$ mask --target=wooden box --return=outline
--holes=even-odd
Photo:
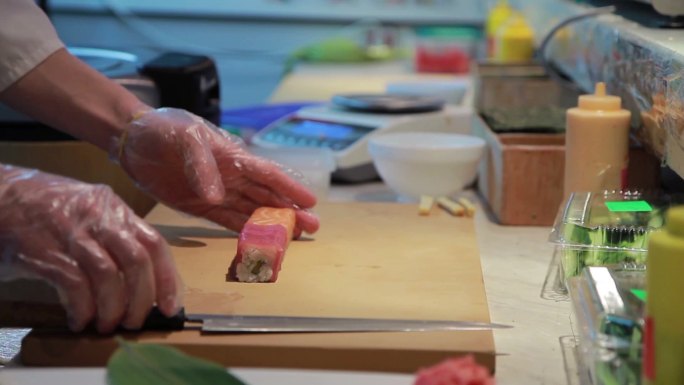
[[[578,94],[577,90],[570,88],[548,76],[544,67],[538,62],[501,63],[486,61],[478,61],[474,67],[474,75],[477,80],[478,85],[476,89],[475,106],[480,111],[485,111],[494,108],[520,108],[543,107],[556,107],[567,108],[576,106]]]
[[[565,134],[532,134],[494,133],[479,116],[474,119],[473,133],[485,139],[488,147],[479,168],[478,188],[499,223],[506,225],[552,226],[563,199],[565,140]],[[628,189],[658,189],[661,185],[661,163],[658,158],[648,151],[633,137],[630,142],[629,159],[626,184]]]
[[[564,134],[495,134],[478,116],[474,122],[473,132],[487,141],[487,149],[479,170],[478,189],[500,224],[513,225],[548,226],[552,225],[563,197],[564,165]]]

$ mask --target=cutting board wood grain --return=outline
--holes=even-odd
[[[388,203],[324,203],[316,207],[322,226],[318,233],[293,242],[289,245],[278,281],[274,283],[252,283],[226,282],[225,275],[236,248],[236,234],[199,219],[188,217],[163,206],[156,207],[147,218],[168,240],[178,267],[186,286],[185,305],[189,313],[214,313],[307,316],[446,319],[490,322],[489,313],[472,219],[453,217],[438,209],[429,216],[419,216],[415,205]],[[478,361],[494,370],[494,348],[492,331],[290,334],[202,335],[197,329],[168,333],[130,333],[123,336],[133,340],[171,345],[197,356],[213,360],[228,366],[275,367],[411,372],[450,356],[473,353]],[[22,348],[22,361],[28,365],[59,365],[78,366],[103,365],[117,344],[112,337],[64,335],[34,332],[25,339]]]

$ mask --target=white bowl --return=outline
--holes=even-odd
[[[439,196],[455,194],[474,181],[477,174],[479,162],[484,152],[485,141],[478,137],[463,134],[431,132],[399,132],[395,133],[379,134],[369,138],[368,148],[376,168],[384,182],[388,185],[402,198],[417,199],[422,195]]]

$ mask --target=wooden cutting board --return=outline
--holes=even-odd
[[[167,237],[186,287],[185,307],[188,312],[209,313],[308,316],[446,319],[490,322],[489,313],[472,219],[454,217],[436,208],[430,216],[418,216],[416,206],[390,203],[324,203],[315,208],[322,222],[321,230],[312,236],[291,243],[277,283],[250,283],[226,282],[225,274],[236,249],[236,235],[200,219],[187,217],[162,206],[155,208],[147,218]],[[420,367],[433,364],[446,357],[473,352],[478,361],[494,370],[494,343],[491,331],[288,334],[201,335],[196,329],[177,332],[125,334],[124,338],[175,346],[191,354],[234,367],[274,367],[414,372]],[[26,365],[58,365],[79,366],[104,365],[117,343],[111,337],[62,335],[34,332],[24,339],[21,357]]]

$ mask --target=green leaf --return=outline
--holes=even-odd
[[[110,359],[107,366],[107,379],[109,385],[154,385],[158,384],[169,385],[214,385],[219,384],[232,385],[247,385],[242,381],[232,375],[223,367],[215,363],[189,356],[174,348],[160,345],[127,342],[119,337],[118,341],[120,345]]]

